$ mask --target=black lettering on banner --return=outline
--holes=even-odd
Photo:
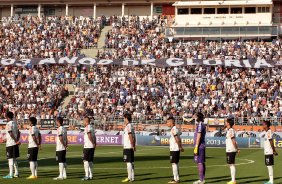
[[[70,64],[93,65],[112,65],[131,66],[148,65],[158,67],[171,67],[188,66],[199,65],[231,67],[259,68],[263,68],[282,67],[282,61],[274,62],[275,61],[257,60],[253,59],[237,60],[219,60],[221,59],[216,60],[190,59],[172,58],[156,59],[148,59],[142,60],[138,59],[134,60],[128,59],[116,59],[112,60],[106,59],[100,59],[85,57],[63,57],[61,58],[45,58],[41,59],[37,58],[27,59],[23,59],[17,60],[12,58],[10,59],[1,59],[0,64],[4,66],[12,65],[21,66],[25,66],[29,64],[33,65],[54,64]]]

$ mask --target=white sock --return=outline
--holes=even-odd
[[[63,167],[64,165],[63,170],[63,178],[67,178],[66,170],[67,166],[66,162],[65,164],[64,162]]]
[[[132,163],[131,176],[131,180],[135,180],[134,166],[134,163]]]
[[[177,181],[179,180],[178,165],[179,164],[174,163],[173,162],[172,167],[174,178],[174,180]]]
[[[30,160],[30,165],[31,175],[34,176],[35,176],[35,162],[31,161]]]
[[[89,176],[89,162],[88,161],[84,161],[84,164],[85,176],[86,177],[88,178]]]
[[[18,164],[16,159],[14,159],[14,165],[15,175],[19,175],[18,168]]]
[[[271,180],[268,180],[272,183],[274,183],[273,174],[273,166],[267,166],[269,174],[269,179]]]
[[[9,171],[9,175],[12,176],[13,176],[14,162],[14,160],[12,159],[8,159]]]
[[[33,162],[35,163],[35,169],[34,173],[37,178],[38,174],[37,176],[38,166],[38,162],[37,161]]]
[[[233,165],[230,165],[230,169],[232,182],[235,182],[236,181],[235,176],[236,178],[236,170],[235,165],[231,164]]]
[[[128,179],[132,180],[131,179],[132,175],[132,163],[128,162],[127,161],[127,165]]]
[[[93,162],[89,162],[89,178],[93,178]]]
[[[62,178],[63,177],[64,163],[59,163],[59,177]]]

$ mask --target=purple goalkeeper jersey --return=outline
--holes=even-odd
[[[196,122],[196,127],[194,135],[194,146],[195,146],[197,138],[198,133],[202,133],[201,134],[200,144],[198,146],[200,147],[201,145],[205,145],[205,139],[206,131],[206,127],[204,123],[202,122]]]

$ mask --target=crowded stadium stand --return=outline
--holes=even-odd
[[[165,118],[172,115],[176,117],[183,131],[189,134],[194,128],[193,122],[186,122],[184,118],[190,118],[200,107],[206,116],[209,131],[220,136],[225,117],[235,117],[236,127],[242,137],[263,130],[260,126],[263,119],[270,119],[274,124],[277,132],[282,132],[282,76],[281,67],[267,68],[228,68],[220,66],[194,66],[158,68],[150,65],[129,67],[112,65],[106,66],[93,66],[58,64],[46,64],[48,65],[0,66],[0,118],[5,125],[4,115],[8,110],[15,112],[16,118],[21,125],[22,129],[26,129],[26,121],[31,114],[41,121],[41,129],[51,129],[56,128],[53,119],[59,115],[66,118],[65,124],[72,130],[79,130],[82,118],[87,115],[93,117],[97,129],[104,132],[109,131],[116,133],[122,129],[122,117],[125,111],[131,111],[137,128],[141,132],[151,134],[165,134]],[[5,0],[0,2],[0,59],[52,58],[69,57],[83,57],[82,49],[97,49],[97,59],[162,59],[166,58],[226,60],[242,60],[246,59],[265,60],[272,63],[281,63],[282,55],[281,25],[282,19],[282,2],[269,0],[227,1],[176,1],[164,0],[142,1],[99,1],[95,3],[84,0],[77,2],[70,0],[63,4],[50,0],[39,0],[37,5],[30,1],[13,0],[13,4]],[[104,35],[100,35],[106,25],[110,29]],[[97,47],[98,42],[103,43]]]

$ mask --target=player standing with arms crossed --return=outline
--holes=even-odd
[[[273,174],[274,156],[274,155],[277,156],[278,154],[275,149],[273,141],[273,136],[272,132],[270,128],[271,124],[270,121],[264,121],[263,124],[263,128],[266,133],[264,139],[264,147],[265,163],[266,167],[267,165],[269,176],[269,181],[264,184],[274,184]]]
[[[29,121],[30,126],[28,140],[28,155],[27,155],[30,165],[31,175],[26,179],[37,179],[38,163],[37,164],[38,152],[39,147],[40,149],[41,141],[41,135],[39,130],[36,125],[37,125],[37,119],[34,117],[30,117],[28,123]]]
[[[59,176],[53,179],[56,180],[60,180],[67,179],[66,170],[66,151],[68,147],[67,132],[67,131],[63,125],[63,119],[62,117],[58,117],[56,120],[57,125],[58,127],[57,131],[56,146],[56,159],[59,164]]]
[[[19,140],[20,140],[20,132],[18,129],[17,123],[13,121],[14,116],[13,112],[7,112],[6,115],[8,122],[6,125],[6,154],[8,161],[9,169],[9,173],[8,175],[3,177],[3,179],[12,179],[13,177],[19,177],[18,166],[17,160],[16,160],[19,156],[19,145],[21,144]],[[15,169],[15,174],[14,172]]]
[[[132,119],[131,114],[127,113],[125,114],[124,115],[124,122],[125,126],[124,131],[124,151],[123,149],[124,162],[126,162],[127,166],[128,177],[126,179],[122,180],[123,183],[128,182],[133,182],[135,178],[134,177],[134,153],[136,150],[136,146],[135,148],[136,141],[134,128],[131,123]]]
[[[231,181],[226,184],[236,184],[236,175],[235,160],[237,152],[239,154],[240,151],[237,144],[235,136],[235,132],[233,128],[234,122],[234,120],[232,119],[227,119],[225,127],[227,128],[226,139],[226,148],[227,164],[229,164],[231,175]]]
[[[183,152],[184,152],[184,150],[181,143],[180,134],[176,126],[175,125],[175,120],[173,117],[169,117],[167,120],[167,126],[171,128],[170,135],[171,135],[170,140],[170,160],[172,164],[172,169],[174,177],[175,178],[167,183],[172,184],[178,183],[180,182],[179,175],[179,165],[178,165],[180,158],[180,151]]]
[[[90,123],[90,121],[89,117],[85,117],[84,120],[84,127],[85,125],[84,134],[84,143],[83,156],[83,160],[85,173],[85,177],[82,179],[83,181],[92,180],[93,176],[92,171],[93,166],[94,154],[96,146],[96,141],[95,132],[93,127]]]
[[[205,154],[205,143],[206,127],[204,123],[204,115],[200,112],[198,112],[195,117],[196,121],[196,127],[194,135],[194,161],[198,164],[199,180],[192,183],[195,184],[204,184],[205,182],[205,171],[206,173],[205,159],[206,155]]]

